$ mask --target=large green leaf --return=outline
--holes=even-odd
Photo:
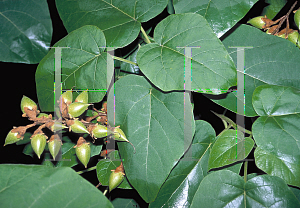
[[[287,184],[288,184],[300,187],[300,137],[299,139],[300,131],[300,90],[290,87],[264,85],[257,88],[256,89],[253,94],[253,105],[258,114],[262,116],[254,122],[252,128],[253,136],[258,147],[254,154],[257,167],[270,175],[278,176],[285,180]]]
[[[135,0],[117,0],[113,1],[109,0],[84,0],[86,1],[76,0],[71,1],[63,0],[56,0],[56,5],[60,16],[68,32],[70,32],[85,25],[94,25],[100,28],[104,32],[107,42],[107,47],[123,47],[134,41],[137,37],[140,31],[141,26],[141,22],[145,22],[151,19],[161,13],[167,5],[168,0],[154,0],[156,1],[142,0],[137,1]]]
[[[164,93],[158,90],[153,86],[143,77],[135,75],[127,75],[116,82],[115,87],[115,125],[120,125],[129,140],[135,146],[136,150],[135,155],[133,148],[129,143],[119,141],[118,145],[125,171],[127,177],[131,185],[137,190],[140,195],[146,202],[150,202],[155,199],[160,188],[166,179],[171,170],[186,150],[192,140],[194,132],[194,122],[193,117],[189,118],[193,120],[184,119],[184,109],[188,102],[184,102],[184,92],[178,92]],[[192,133],[184,135],[184,122],[191,122]]]
[[[228,48],[230,47],[249,46],[254,48],[245,48],[245,69],[243,73],[245,78],[244,82],[245,94],[245,115],[248,116],[258,116],[257,115],[252,106],[252,95],[255,88],[266,83],[274,85],[291,86],[300,89],[300,58],[299,60],[300,50],[296,46],[289,41],[275,36],[269,35],[253,27],[246,25],[241,25],[223,41],[225,46],[229,52],[235,63],[237,63],[237,48]],[[236,92],[231,92],[225,99],[215,100],[211,100],[234,112],[237,112],[236,102],[237,104],[237,96]],[[238,61],[244,63],[243,59]]]
[[[18,165],[2,164],[0,167],[0,195],[1,207],[35,207],[39,208],[41,207],[45,208],[62,207],[101,207],[114,208],[111,203],[100,191],[70,168],[66,167],[60,168],[54,168],[46,166],[32,165]]]
[[[171,172],[167,179],[160,190],[158,195],[154,202],[151,203],[149,207],[151,208],[164,207],[189,207],[196,191],[199,185],[202,180],[208,173],[208,157],[211,149],[211,145],[215,139],[215,132],[211,125],[205,121],[199,120],[195,121],[196,127],[193,142],[189,150],[185,155],[190,155],[191,157],[184,156],[178,163]]]
[[[62,49],[61,62],[62,76],[61,74],[62,85],[62,89],[72,89],[75,85],[75,89],[86,90],[105,90],[103,91],[99,91],[89,92],[89,103],[100,102],[106,93],[107,55],[107,53],[103,53],[104,49],[98,47],[105,47],[106,44],[103,32],[95,26],[84,26],[72,32],[55,44],[54,47],[70,47]],[[54,60],[54,54],[55,50],[53,47],[48,54],[44,57],[38,66],[36,73],[36,82],[37,94],[39,102],[39,105],[42,111],[54,111],[54,77],[55,73]]]
[[[48,7],[46,0],[17,1],[13,0],[0,1],[0,61],[33,64],[38,63],[47,53],[49,49],[52,36],[52,25]]]
[[[241,19],[242,19],[249,10],[258,0],[237,0],[233,1],[215,0],[173,0],[174,4],[175,12],[176,14],[183,13],[196,13],[202,15],[208,22],[210,26],[218,37],[220,37],[237,23]]]
[[[264,8],[263,11],[261,15],[266,15],[269,19],[273,19],[282,8],[284,7],[287,2],[286,0],[265,0],[265,2],[269,4],[269,5]]]
[[[295,208],[300,206],[299,202],[293,193],[285,183],[283,180],[275,176],[262,175],[252,178],[245,183],[241,176],[228,170],[220,170],[207,175],[202,181],[194,197],[191,208],[198,208],[200,204],[203,207],[212,207],[216,208],[227,207],[239,207],[244,208],[249,207],[253,208],[268,207]]]
[[[97,166],[97,177],[102,186],[108,186],[110,174],[112,173],[111,170],[115,170],[121,163],[119,152],[115,150],[115,151],[109,153],[108,157],[109,157],[108,159],[103,159],[98,162],[96,168]],[[132,189],[132,187],[130,186],[126,177],[124,177],[124,179],[122,183],[117,187],[119,188],[128,189]],[[113,157],[113,159],[110,158],[112,155]]]
[[[160,22],[156,27],[154,33],[154,39],[157,43],[152,43],[141,47],[137,55],[137,61],[140,69],[154,85],[164,91],[181,90],[185,89],[184,88],[185,59],[190,59],[190,54],[187,56],[183,47],[199,47],[192,49],[192,84],[191,86],[193,91],[208,89],[213,91],[209,93],[218,94],[222,93],[217,89],[227,89],[232,86],[236,85],[236,70],[233,62],[223,45],[212,30],[205,19],[201,15],[195,14],[175,14],[169,16]]]
[[[254,145],[254,141],[250,138],[249,137],[243,138],[243,134],[242,132],[231,129],[225,131],[219,136],[218,137],[211,150],[209,157],[208,163],[208,167],[209,169],[221,167],[235,162],[238,160],[244,159],[248,156],[252,149]]]

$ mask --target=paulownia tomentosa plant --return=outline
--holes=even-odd
[[[60,18],[68,34],[51,46],[52,26],[46,1],[32,2],[0,1],[0,29],[10,33],[0,33],[0,61],[38,64],[35,74],[38,104],[24,95],[21,101],[21,111],[32,123],[25,126],[14,127],[8,133],[3,145],[25,144],[24,153],[29,155],[36,154],[42,163],[41,165],[20,165],[6,164],[0,165],[0,201],[4,207],[123,207],[127,204],[139,207],[300,207],[300,104],[299,2],[295,1],[275,0],[198,1],[184,0],[96,1],[92,0],[78,1],[56,0],[55,5]],[[211,101],[223,107],[224,113],[214,110],[210,115],[224,123],[224,129],[216,135],[215,124],[202,120],[195,120],[192,112],[200,108],[206,112],[206,107],[190,99],[200,93]],[[61,51],[61,95],[57,103],[54,99],[53,82],[58,69],[57,58]],[[226,110],[254,119],[252,126],[246,129],[244,123],[238,123],[224,114]],[[78,174],[94,170],[98,181],[93,185]],[[264,173],[250,173],[248,167],[250,162]],[[119,189],[135,195],[129,199],[119,195]],[[72,169],[84,167],[84,170],[76,172]],[[111,146],[116,140],[116,149]],[[12,183],[17,178],[19,183]],[[30,186],[30,191],[23,193]]]

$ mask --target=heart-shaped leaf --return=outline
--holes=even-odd
[[[146,202],[150,202],[154,200],[160,188],[166,179],[171,170],[186,150],[187,146],[191,143],[194,132],[194,122],[193,117],[184,119],[184,109],[188,102],[188,97],[184,99],[184,92],[178,92],[164,93],[158,90],[153,86],[143,77],[135,75],[127,75],[116,82],[115,87],[115,114],[116,120],[115,125],[119,125],[124,132],[128,140],[135,146],[136,150],[135,154],[132,146],[126,142],[118,142],[119,149],[123,163],[126,175],[131,185],[137,190],[140,195]],[[192,130],[191,134],[184,134],[184,122],[190,122],[192,126]],[[113,121],[108,122],[113,123]]]
[[[258,116],[257,115],[252,106],[252,95],[255,88],[266,83],[268,84],[294,87],[300,89],[300,78],[299,80],[300,72],[300,58],[299,60],[300,50],[296,46],[289,41],[279,37],[269,35],[251,26],[245,25],[241,25],[223,41],[224,44],[235,63],[237,63],[237,48],[229,48],[227,47],[249,46],[254,48],[245,48],[245,70],[241,73],[244,73],[245,105],[245,115],[248,116]],[[211,100],[232,111],[237,113],[237,96],[236,92],[230,92],[225,99],[215,100]],[[244,60],[238,60],[240,62],[244,63]]]
[[[167,179],[160,190],[158,195],[154,202],[151,203],[149,207],[187,207],[190,205],[194,195],[199,185],[203,178],[207,175],[208,169],[207,165],[208,163],[208,159],[212,143],[215,139],[215,132],[211,125],[206,122],[198,119],[195,123],[196,127],[193,142],[187,153],[185,155],[178,163],[171,172]]]
[[[270,175],[277,176],[285,180],[287,184],[288,184],[300,187],[300,141],[299,137],[300,133],[300,90],[290,87],[264,85],[255,89],[253,96],[253,105],[256,112],[262,116],[255,121],[252,127],[253,136],[258,147],[254,153],[256,166]]]
[[[218,137],[212,148],[210,153],[208,162],[209,166],[208,167],[209,169],[221,167],[226,165],[231,164],[239,160],[245,159],[248,156],[252,149],[254,145],[254,141],[250,138],[248,137],[244,138],[242,132],[231,129],[225,131],[220,135]]]
[[[49,49],[52,36],[52,25],[48,7],[46,0],[32,1],[21,1],[8,0],[4,1],[0,1],[0,61],[32,64],[39,63],[42,58],[46,55]]]
[[[263,16],[265,15],[268,17],[266,18],[272,19],[276,16],[279,11],[284,7],[287,2],[286,0],[265,0],[265,3],[268,3],[269,5],[265,7],[264,8],[261,15]]]
[[[137,55],[137,61],[141,71],[152,83],[163,91],[184,90],[185,63],[185,59],[191,59],[192,61],[192,80],[191,87],[193,91],[197,91],[206,89],[210,89],[210,93],[217,94],[221,93],[220,89],[227,89],[232,86],[236,85],[236,70],[233,62],[223,45],[212,30],[205,19],[201,15],[195,14],[175,14],[169,16],[160,22],[156,27],[154,33],[154,39],[157,43],[152,43],[141,47]],[[182,47],[192,47],[192,60],[189,54],[185,54],[185,49]]]
[[[104,159],[100,160],[97,164],[97,176],[100,183],[104,186],[108,186],[110,174],[111,174],[111,170],[115,170],[121,163],[119,152],[115,150],[115,151],[109,153],[108,158],[109,159]],[[125,177],[123,181],[118,187],[119,188],[128,189],[132,189],[132,188],[129,184],[127,178]],[[110,157],[113,156],[113,161]]]
[[[200,204],[203,207],[272,207],[276,207],[295,208],[300,206],[299,202],[293,193],[282,179],[275,176],[262,175],[252,178],[245,183],[241,176],[228,170],[220,170],[207,175],[202,181],[195,195],[192,203],[190,207],[193,208],[198,208]]]
[[[129,44],[135,40],[140,32],[141,22],[145,22],[160,14],[167,5],[168,0],[160,0],[156,1],[142,0],[137,1],[135,0],[116,0],[118,1],[102,0],[98,1],[90,0],[80,1],[82,0],[68,1],[56,0],[56,5],[60,16],[68,32],[70,32],[85,25],[94,25],[100,28],[104,32],[107,42],[107,46],[112,47],[123,47]]]
[[[202,1],[188,0],[183,1],[181,0],[173,0],[175,11],[176,14],[183,13],[196,13],[202,15],[208,22],[210,26],[218,37],[220,37],[226,32],[234,26],[239,20],[243,18],[250,9],[258,0],[237,0],[228,2],[223,0],[200,0]]]
[[[106,46],[105,38],[103,32],[95,26],[84,26],[72,32],[55,44],[54,47],[69,47],[61,49],[61,73],[62,89],[72,89],[75,85],[75,89],[86,90],[98,90],[93,92],[88,93],[89,103],[100,102],[106,93],[107,53],[104,53],[104,48],[99,48]],[[52,48],[48,54],[43,59],[38,66],[36,73],[36,78],[37,94],[40,108],[44,111],[54,111],[54,90],[53,86],[55,73],[54,58],[55,48]]]
[[[27,207],[38,208],[43,207],[47,208],[60,207],[99,207],[100,204],[102,207],[113,208],[113,206],[109,200],[93,185],[80,176],[73,170],[69,167],[55,168],[44,165],[22,165],[0,164],[0,198],[2,207]]]

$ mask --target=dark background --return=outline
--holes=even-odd
[[[2,83],[1,113],[3,121],[0,133],[0,163],[29,164],[39,164],[43,161],[38,159],[36,155],[33,158],[22,153],[24,145],[17,145],[13,144],[3,147],[6,135],[15,126],[23,126],[31,123],[25,118],[21,117],[22,113],[20,107],[20,102],[24,94],[36,102],[38,101],[36,94],[35,77],[35,72],[38,64],[24,64],[0,62],[0,70],[1,68],[3,82]],[[195,105],[195,111],[194,109],[195,118],[207,121],[212,125],[218,135],[224,128],[223,124],[220,119],[210,112],[210,110],[222,114],[225,109],[210,100],[201,94],[197,93],[193,93],[193,97]],[[54,0],[48,0],[48,3],[53,26],[53,35],[51,43],[51,46],[66,35],[68,35],[57,12]],[[251,18],[260,15],[261,11],[266,4],[261,0],[239,23],[245,23]],[[123,197],[135,195],[137,201],[144,205],[142,199],[133,191],[117,189],[111,195],[112,199],[118,196],[123,196]],[[168,15],[167,11],[165,9],[160,15],[146,23],[142,23],[146,31],[153,23],[157,24],[160,20]],[[81,175],[95,185],[99,184],[98,183],[95,172],[95,170]],[[264,173],[256,168],[254,161],[249,161],[248,166],[248,173]],[[252,124],[256,118],[246,118],[245,123],[247,129],[251,130]],[[236,115],[228,110],[225,115],[235,121],[236,119]],[[79,165],[75,166],[75,170],[82,170],[84,166]],[[285,14],[289,7],[294,1],[290,1],[287,6],[283,14]],[[253,160],[253,150],[248,158]],[[92,163],[96,163],[99,158],[92,159]],[[125,48],[130,49],[131,45]],[[102,192],[105,188],[101,187]]]

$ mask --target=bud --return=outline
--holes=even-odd
[[[76,96],[75,102],[79,102],[83,103],[88,104],[88,92],[86,91],[81,92],[77,97]]]

